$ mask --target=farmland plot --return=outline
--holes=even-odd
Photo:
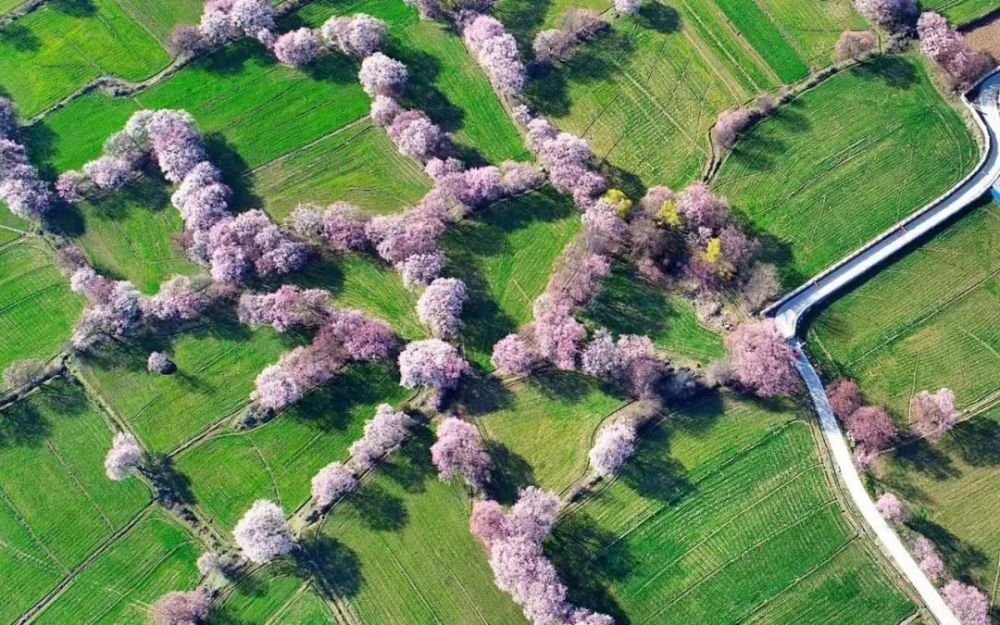
[[[48,359],[55,355],[68,339],[77,317],[83,307],[82,299],[70,292],[68,285],[53,263],[53,253],[43,241],[27,236],[19,237],[13,233],[0,229],[0,317],[0,334],[4,339],[0,344],[0,371],[16,360],[27,358]],[[45,310],[45,323],[39,324],[38,311]]]
[[[227,427],[178,456],[177,468],[190,479],[192,493],[202,509],[226,532],[230,531],[242,514],[256,499],[267,498],[279,503],[288,511],[294,510],[308,499],[311,478],[324,466],[335,461],[346,461],[350,444],[361,437],[363,424],[373,417],[378,404],[398,405],[412,393],[398,385],[398,374],[394,367],[383,365],[352,365],[299,403],[266,424],[245,432],[235,432]],[[223,474],[217,470],[222,462],[228,469]]]
[[[923,11],[935,11],[941,13],[956,25],[964,24],[995,11],[998,5],[992,0],[926,0],[919,5]]]
[[[922,61],[913,56],[880,58],[839,74],[778,109],[777,113],[750,129],[721,167],[715,186],[752,225],[764,241],[765,252],[782,270],[786,287],[794,287],[944,192],[966,175],[979,159],[976,141],[960,116],[946,104],[930,81]]]
[[[43,597],[84,560],[136,517],[151,498],[144,485],[133,479],[117,484],[108,480],[104,474],[103,457],[110,444],[112,430],[90,406],[77,385],[57,380],[42,387],[27,398],[4,409],[0,419],[0,531],[5,547],[0,553],[0,574],[4,587],[4,601],[0,603],[0,620],[11,622]]]
[[[813,434],[787,405],[766,406],[728,398],[710,398],[699,405],[679,411],[645,436],[636,455],[619,478],[572,508],[562,518],[546,548],[580,602],[636,623],[780,623],[807,598],[816,604],[816,616],[796,611],[796,616],[826,623],[896,623],[914,611],[912,605],[890,585],[853,529],[845,521],[814,446]]]

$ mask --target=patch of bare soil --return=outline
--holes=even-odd
[[[1000,12],[996,12],[986,20],[974,24],[972,28],[964,32],[966,39],[974,48],[988,52],[992,54],[994,58],[1000,60]]]

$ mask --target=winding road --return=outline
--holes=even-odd
[[[764,315],[773,317],[779,329],[793,347],[796,355],[795,365],[806,384],[820,421],[838,476],[862,517],[902,574],[906,577],[940,625],[960,625],[959,620],[943,600],[937,589],[920,568],[896,532],[877,511],[854,464],[848,443],[831,409],[821,378],[809,360],[799,336],[801,321],[816,307],[826,302],[895,258],[988,193],[1000,183],[1000,148],[997,143],[1000,132],[1000,69],[981,81],[973,100],[962,98],[982,132],[986,149],[976,169],[950,191],[894,226],[871,242],[826,270],[763,311]]]

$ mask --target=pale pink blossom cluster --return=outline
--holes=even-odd
[[[635,443],[637,435],[635,420],[621,418],[604,427],[599,431],[594,444],[588,455],[591,467],[600,475],[606,478],[615,475],[624,464],[635,452]]]
[[[995,62],[988,53],[974,50],[962,35],[950,26],[945,18],[935,12],[926,12],[921,14],[917,24],[917,29],[923,52],[935,62],[955,84],[959,89],[966,89],[973,85],[979,78],[995,67]]]
[[[36,170],[29,160],[25,147],[16,140],[16,121],[11,100],[0,96],[0,201],[4,201],[14,214],[26,219],[37,221],[46,215],[52,206],[55,199],[47,184],[40,179]]]
[[[284,332],[292,328],[307,327],[315,327],[321,325],[331,317],[330,296],[328,292],[320,289],[306,289],[286,284],[271,293],[244,292],[239,299],[238,312],[240,321],[254,327],[269,325],[279,332]]]
[[[760,397],[791,396],[798,387],[798,376],[793,365],[791,349],[779,332],[773,319],[765,319],[757,321],[749,321],[742,324],[731,334],[726,337],[726,347],[737,378],[742,385]]]
[[[365,424],[363,436],[351,445],[350,450],[351,462],[360,471],[366,471],[370,469],[380,460],[397,450],[403,441],[407,439],[414,424],[413,419],[403,411],[398,411],[387,404],[382,404],[377,407],[375,416]]]
[[[362,13],[349,17],[334,16],[324,23],[320,30],[323,40],[328,47],[335,49],[342,53],[351,55],[363,59],[381,50],[387,41],[388,29],[383,21]]]
[[[153,625],[198,625],[204,622],[211,608],[211,600],[207,593],[198,590],[183,592],[179,591],[169,592],[156,601],[151,607],[150,614]]]
[[[365,221],[357,207],[345,202],[337,202],[325,208],[321,208],[314,205],[299,205],[290,217],[289,223],[293,230],[302,237],[323,242],[327,248],[341,254],[362,251],[368,248],[368,240],[365,233]]]
[[[474,425],[456,417],[443,420],[437,430],[437,441],[431,446],[431,456],[442,480],[447,481],[459,475],[475,490],[480,492],[488,482],[491,460],[478,429]]]
[[[142,451],[135,437],[125,432],[119,432],[114,436],[112,448],[107,453],[104,464],[107,477],[114,481],[120,481],[139,468],[142,458]]]
[[[976,587],[952,579],[941,591],[942,596],[962,625],[990,625],[991,621],[990,610],[990,598]]]
[[[325,321],[309,345],[299,347],[281,356],[277,364],[265,368],[256,378],[256,387],[253,397],[261,407],[275,412],[288,407],[299,401],[309,390],[330,380],[340,368],[352,361],[364,361],[384,360],[391,354],[396,344],[395,337],[390,327],[382,321],[369,319],[357,310],[330,310],[325,313]]]
[[[574,606],[567,600],[567,588],[561,581],[555,568],[544,554],[542,544],[552,530],[561,503],[555,495],[529,486],[520,492],[519,501],[506,513],[497,502],[490,500],[477,502],[474,506],[469,530],[486,546],[497,586],[521,606],[528,620],[537,625],[614,625],[611,617]]]
[[[557,131],[547,119],[536,117],[527,122],[527,137],[528,147],[537,155],[548,174],[549,180],[556,189],[571,194],[578,207],[583,208],[589,207],[608,186],[604,177],[590,168],[590,161],[593,155],[589,145],[585,140],[568,133]]]
[[[281,507],[270,501],[261,499],[256,501],[235,526],[233,533],[235,541],[247,559],[256,564],[265,564],[292,551],[295,546],[295,541]]]
[[[522,93],[526,80],[526,71],[519,54],[516,41],[513,36],[507,33],[503,25],[497,19],[484,15],[479,15],[468,21],[463,31],[463,36],[467,45],[475,55],[496,89],[503,95],[513,96]]]
[[[143,320],[142,295],[129,281],[109,281],[87,265],[76,270],[71,277],[71,289],[75,292],[84,295],[87,300],[87,305],[72,335],[71,342],[74,348],[82,350],[88,349],[108,340],[121,340],[134,333],[140,326]]]
[[[911,519],[912,515],[911,511],[900,499],[890,492],[884,492],[875,503],[876,510],[889,522],[896,525],[901,525],[906,523]]]
[[[560,21],[560,28],[544,30],[538,33],[533,41],[533,50],[536,62],[544,64],[552,64],[558,62],[567,62],[580,47],[603,32],[608,31],[609,25],[595,10],[574,8],[566,12]]]
[[[611,380],[619,384],[635,397],[643,397],[651,392],[655,383],[662,373],[663,363],[657,359],[652,341],[647,336],[629,335],[621,335],[616,343],[608,331],[602,328],[596,332],[590,343],[584,350],[581,357],[583,371],[592,376]]]
[[[863,469],[869,467],[878,452],[884,449],[897,432],[891,417],[884,408],[877,406],[864,406],[858,385],[853,381],[845,378],[841,378],[828,385],[826,392],[831,409],[836,417],[843,422],[850,436],[858,447],[856,458]]]
[[[463,281],[455,278],[436,278],[422,293],[417,304],[417,311],[420,321],[429,328],[434,336],[444,339],[451,339],[457,335],[460,324],[460,318],[467,295],[466,287]]]
[[[198,27],[199,41],[192,39],[188,46],[187,52],[194,52],[206,47],[214,47],[222,45],[239,36],[249,36],[268,46],[273,46],[276,14],[274,6],[269,0],[208,0],[205,5],[201,20]]]
[[[336,500],[342,497],[356,488],[359,482],[354,470],[340,462],[333,462],[322,468],[313,478],[311,482],[311,495],[316,504],[322,508],[330,505]]]
[[[911,403],[911,411],[915,422],[914,427],[920,435],[936,441],[953,428],[957,422],[958,412],[956,408],[954,392],[948,388],[942,388],[934,393],[922,391],[915,396]]]
[[[427,387],[439,391],[448,390],[456,388],[461,377],[470,371],[470,364],[463,359],[454,346],[435,338],[410,342],[399,356],[399,366],[401,378],[400,384],[407,388]]]
[[[914,542],[913,553],[921,569],[933,583],[939,581],[946,572],[946,568],[943,560],[934,543],[924,536],[918,536]]]

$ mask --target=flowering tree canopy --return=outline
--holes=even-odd
[[[933,440],[938,440],[947,432],[953,428],[957,420],[958,413],[955,407],[955,397],[953,391],[947,388],[943,388],[934,393],[922,391],[915,396],[911,403],[911,407],[916,429],[919,434]]]
[[[313,29],[304,27],[284,33],[275,40],[273,50],[276,58],[282,63],[291,67],[301,67],[310,63],[319,56],[322,44],[319,37]]]
[[[779,395],[790,396],[798,386],[798,378],[792,362],[790,349],[778,331],[772,318],[758,321],[746,322],[725,339],[732,365],[739,382],[762,397],[770,397]]]
[[[884,408],[873,406],[864,406],[854,411],[847,419],[847,428],[857,444],[869,452],[877,452],[885,448],[885,447],[895,434],[895,427],[891,418]]]
[[[120,432],[114,436],[112,447],[105,459],[105,468],[108,478],[114,481],[122,480],[139,467],[142,457],[142,452],[135,437],[128,433]]]
[[[424,386],[440,390],[452,389],[456,387],[460,378],[470,370],[469,364],[461,357],[453,346],[438,339],[429,339],[409,343],[399,357],[401,380],[400,384],[408,389]]]
[[[265,564],[280,556],[287,554],[294,548],[295,542],[281,508],[270,501],[261,499],[256,501],[238,522],[233,533],[235,541],[246,557],[255,564]]]
[[[404,412],[395,410],[387,404],[381,404],[377,409],[374,417],[365,424],[363,437],[350,446],[351,461],[362,471],[370,469],[380,459],[395,451],[399,446],[409,435],[409,430],[414,424],[413,420]]]
[[[922,570],[932,582],[936,582],[940,580],[946,569],[944,562],[934,543],[924,536],[918,536],[913,547],[913,554]]]
[[[906,25],[917,15],[917,7],[916,0],[855,0],[855,5],[860,13],[866,17],[869,21],[876,25],[891,31],[896,30]]]
[[[311,494],[313,499],[319,507],[324,507],[356,488],[358,484],[357,476],[351,468],[338,462],[334,462],[323,467],[313,478],[311,484]]]
[[[444,420],[437,429],[437,440],[431,448],[432,460],[437,468],[442,480],[449,480],[456,476],[460,476],[476,490],[482,489],[489,478],[490,457],[485,448],[478,429],[473,425],[461,419],[452,417]]]
[[[496,343],[493,348],[491,361],[496,370],[503,375],[527,375],[537,360],[537,356],[522,338],[516,334],[510,334]]]
[[[362,62],[359,74],[359,79],[365,92],[370,96],[374,97],[378,95],[393,96],[401,93],[406,84],[408,77],[406,66],[402,63],[385,55],[379,51],[366,57]]]
[[[628,419],[619,419],[599,430],[594,446],[589,453],[590,466],[602,477],[609,477],[617,473],[626,460],[634,454],[636,435],[635,423]]]
[[[464,282],[454,278],[436,278],[426,289],[419,299],[417,305],[418,317],[432,332],[437,337],[446,339],[454,337],[457,333],[459,327],[462,308],[467,295]]]
[[[990,600],[982,591],[970,585],[964,584],[956,580],[951,580],[941,591],[942,596],[947,604],[951,608],[962,625],[990,625],[991,621],[990,613]]]
[[[893,494],[889,492],[886,492],[880,496],[875,505],[879,513],[888,521],[899,526],[909,521],[912,515],[908,507]]]
[[[857,383],[852,380],[845,378],[839,378],[826,387],[826,391],[831,408],[835,416],[842,421],[846,421],[862,404],[860,393]]]
[[[201,591],[180,592],[176,591],[165,594],[152,605],[150,613],[153,625],[198,625],[204,622],[211,608],[211,601],[208,595]]]
[[[916,24],[923,52],[929,57],[955,82],[956,86],[962,89],[968,88],[981,76],[992,69],[996,65],[988,54],[974,50],[960,33],[953,29],[941,15],[933,12],[924,12]]]

